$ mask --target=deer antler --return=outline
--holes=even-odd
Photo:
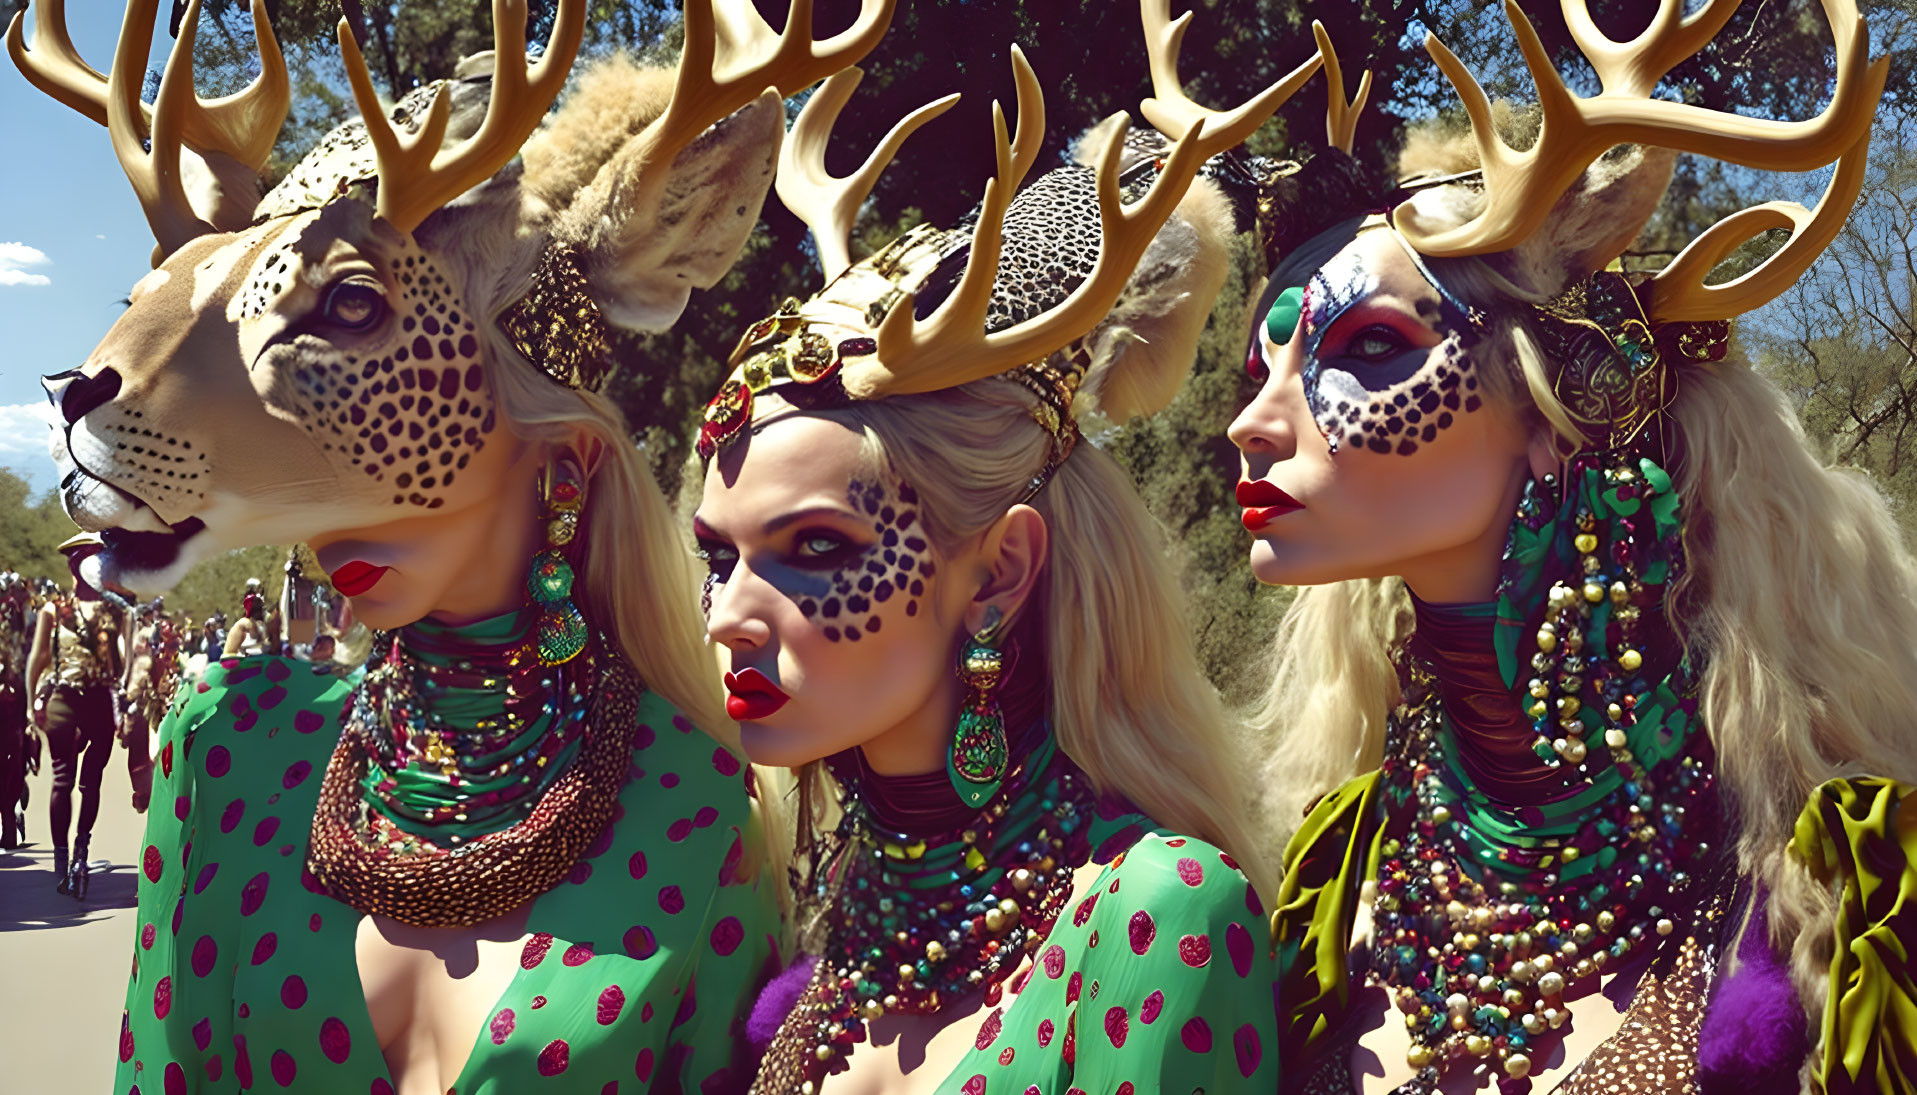
[[[1568,28],[1600,77],[1602,91],[1589,99],[1573,97],[1553,67],[1533,27],[1513,0],[1505,0],[1505,9],[1538,90],[1544,121],[1536,143],[1523,153],[1512,149],[1496,134],[1487,96],[1455,56],[1432,34],[1426,48],[1455,87],[1472,124],[1481,159],[1487,197],[1484,211],[1469,223],[1434,231],[1418,225],[1416,209],[1407,207],[1397,226],[1420,253],[1440,257],[1505,251],[1525,239],[1547,219],[1555,203],[1593,161],[1615,145],[1635,142],[1693,152],[1749,167],[1786,171],[1805,170],[1831,162],[1857,145],[1872,123],[1871,105],[1881,96],[1889,60],[1868,61],[1869,39],[1853,0],[1822,0],[1835,42],[1836,86],[1830,105],[1816,118],[1795,122],[1747,118],[1691,105],[1647,98],[1658,80],[1679,61],[1702,47],[1730,16],[1740,0],[1709,0],[1695,16],[1682,18],[1683,0],[1662,0],[1649,28],[1630,43],[1616,43],[1597,31],[1582,0],[1563,0]]]
[[[1178,59],[1183,37],[1193,16],[1189,11],[1173,22],[1169,17],[1169,0],[1140,0],[1154,95],[1140,103],[1140,111],[1160,133],[1186,133],[1193,124],[1201,123],[1208,129],[1200,134],[1207,140],[1220,131],[1238,134],[1225,148],[1242,142],[1301,87],[1322,62],[1317,54],[1252,100],[1228,113],[1213,112],[1192,101],[1183,91],[1178,76]],[[1343,94],[1341,85],[1335,94]]]
[[[854,66],[832,76],[817,90],[800,113],[783,148],[774,186],[782,202],[812,230],[828,283],[850,265],[849,239],[858,210],[907,137],[957,103],[961,95],[954,93],[919,108],[896,123],[864,163],[853,174],[839,179],[829,175],[823,159],[833,128],[843,108],[862,80],[862,70]]]
[[[537,127],[565,84],[584,33],[585,0],[560,0],[546,47],[537,65],[527,65],[525,34],[527,0],[494,0],[494,66],[487,112],[478,132],[452,148],[441,148],[451,109],[446,86],[439,89],[415,138],[402,142],[380,103],[348,20],[339,20],[338,36],[354,96],[377,157],[379,178],[377,214],[402,231],[410,232],[448,201],[485,180],[516,155],[528,135]]]
[[[1759,307],[1789,289],[1840,232],[1863,186],[1870,136],[1869,129],[1837,162],[1831,182],[1813,211],[1796,202],[1778,201],[1743,209],[1719,221],[1685,247],[1671,263],[1654,278],[1650,315],[1657,322],[1714,320],[1739,315]],[[1715,266],[1743,243],[1767,231],[1781,228],[1793,230],[1785,244],[1752,270],[1729,282],[1709,286],[1703,281]]]
[[[177,41],[169,56],[156,103],[150,108],[139,100],[159,0],[132,0],[125,13],[111,74],[104,77],[80,58],[65,27],[63,0],[41,0],[35,19],[35,46],[30,52],[23,43],[23,13],[16,16],[6,32],[8,52],[24,76],[47,95],[106,126],[116,155],[134,188],[159,245],[156,261],[196,236],[215,231],[192,208],[185,195],[180,162],[182,143],[204,153],[223,153],[256,170],[265,163],[290,105],[290,89],[286,68],[266,14],[264,0],[255,0],[251,8],[262,71],[252,84],[234,95],[207,101],[195,95],[192,53],[198,21],[198,0],[189,2]]]
[[[1163,30],[1166,0],[1144,0],[1146,30],[1153,39],[1155,91],[1168,100],[1158,117],[1182,124],[1181,134],[1147,195],[1128,207],[1121,199],[1118,175],[1128,124],[1122,113],[1108,125],[1096,169],[1101,228],[1100,248],[1093,270],[1061,304],[1032,318],[988,334],[985,325],[1001,249],[1004,217],[1017,187],[1037,155],[1043,137],[1043,98],[1030,66],[1016,46],[1012,49],[1019,113],[1016,144],[1008,141],[1003,111],[994,103],[997,173],[987,184],[964,273],[949,297],[924,322],[917,319],[911,294],[896,303],[879,325],[877,358],[884,373],[860,379],[861,395],[900,394],[957,386],[1037,361],[1088,332],[1110,311],[1137,264],[1207,159],[1243,141],[1306,80],[1319,63],[1316,57],[1246,105],[1223,116],[1204,110],[1176,91],[1174,54],[1186,20]],[[1155,7],[1161,33],[1153,33]]]
[[[1347,102],[1343,94],[1344,82],[1339,58],[1321,22],[1314,20],[1312,27],[1327,79],[1327,106],[1326,129],[1328,144],[1349,155],[1354,145],[1356,125],[1366,103],[1372,85],[1373,73],[1367,69],[1362,74],[1356,95]]]

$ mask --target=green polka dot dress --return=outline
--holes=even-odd
[[[1260,899],[1230,857],[1212,845],[1194,838],[1148,832],[1102,871],[1086,896],[1062,912],[1017,995],[987,1014],[972,1049],[939,1090],[970,1095],[1146,1095],[1158,1092],[1275,1092],[1278,1087],[1273,963]]]
[[[195,690],[184,691],[164,722],[141,870],[134,968],[119,1038],[116,1092],[155,1095],[252,1091],[350,1095],[392,1095],[394,1090],[368,1014],[354,956],[360,913],[322,893],[303,865],[322,774],[338,735],[349,685],[296,660],[258,657],[215,664]],[[493,1008],[452,1091],[458,1095],[591,1095],[742,1088],[741,1018],[773,955],[778,924],[771,882],[739,874],[751,824],[746,766],[654,695],[640,702],[629,776],[609,826],[561,884],[534,900],[519,968]]]

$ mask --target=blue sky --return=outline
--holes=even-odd
[[[38,377],[81,364],[121,311],[118,302],[149,266],[152,239],[139,206],[109,146],[105,129],[32,88],[9,61],[0,60],[0,167],[0,191],[9,197],[0,207],[0,461],[43,488],[53,486],[52,464],[46,453],[46,428],[38,412],[45,402]],[[119,29],[119,5],[68,4],[69,30],[83,58],[102,71],[110,65]],[[161,18],[150,64],[160,65],[171,43]]]

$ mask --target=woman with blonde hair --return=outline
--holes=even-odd
[[[1094,409],[1117,421],[1162,406],[1183,379],[1223,272],[1232,213],[1211,181],[1191,182],[1205,158],[1236,143],[1317,67],[1315,58],[1227,124],[1214,120],[1176,145],[1110,122],[1082,140],[1078,159],[1012,196],[1043,141],[1043,104],[1031,69],[1013,49],[1019,99],[1015,142],[999,128],[999,171],[971,225],[954,232],[921,225],[854,265],[846,252],[847,220],[906,134],[951,103],[929,105],[900,124],[857,175],[834,181],[821,168],[829,130],[858,82],[851,72],[823,85],[797,122],[776,182],[783,200],[814,228],[828,285],[808,302],[791,301],[744,333],[699,438],[708,469],[694,531],[709,566],[707,630],[728,656],[729,707],[754,762],[799,769],[801,811],[800,960],[755,1005],[750,1033],[769,1042],[757,1092],[1203,1089],[1264,1092],[1273,1086],[1270,978],[1258,884],[1272,879],[1251,838],[1250,799],[1218,701],[1196,666],[1166,550],[1131,483],[1110,458],[1078,437],[1077,417]]]
[[[307,542],[356,617],[379,631],[365,675],[349,682],[308,663],[272,656],[217,661],[164,719],[141,877],[134,968],[119,1040],[116,1090],[227,1091],[267,1086],[301,1092],[732,1090],[751,1074],[735,1033],[781,930],[748,770],[735,752],[696,614],[693,570],[661,495],[599,385],[613,368],[607,326],[667,327],[695,289],[723,277],[756,220],[783,127],[778,85],[805,86],[865,54],[885,30],[890,4],[871,0],[848,32],[815,43],[802,3],[777,35],[741,1],[692,0],[679,70],[651,71],[614,57],[589,73],[548,121],[584,34],[585,2],[561,0],[540,60],[527,59],[524,3],[496,0],[494,52],[385,108],[344,22],[339,37],[361,116],[334,131],[262,199],[196,206],[179,183],[181,158],[214,165],[215,182],[249,181],[286,108],[286,80],[264,9],[254,6],[263,75],[248,92],[209,105],[193,97],[191,9],[148,126],[132,94],[146,61],[155,0],[135,0],[110,79],[90,72],[56,28],[14,58],[67,102],[96,95],[159,239],[159,265],[87,365],[49,380],[70,461],[63,500],[76,520],[105,531],[79,569],[90,583],[159,588],[209,552],[251,543]]]
[[[1513,151],[1484,95],[1435,39],[1430,49],[1463,96],[1475,139],[1414,133],[1396,187],[1375,185],[1333,151],[1288,178],[1295,210],[1272,218],[1280,259],[1257,316],[1249,363],[1263,388],[1230,429],[1246,469],[1239,491],[1259,579],[1306,586],[1281,627],[1262,721],[1277,735],[1269,780],[1292,837],[1275,925],[1286,1088],[1314,1092],[1528,1091],[1909,1091],[1914,1073],[1912,813],[1898,809],[1917,777],[1917,566],[1875,488],[1813,456],[1785,399],[1728,345],[1728,320],[1791,285],[1830,240],[1855,199],[1884,68],[1848,0],[1825,0],[1839,59],[1834,102],[1809,122],[1767,122],[1649,98],[1656,79],[1728,20],[1737,3],[1713,2],[1687,19],[1670,3],[1632,43],[1604,42],[1575,2],[1566,17],[1603,83],[1603,98],[1577,99],[1539,62],[1544,126],[1529,151]],[[1614,266],[1663,195],[1677,149],[1794,171],[1836,160],[1831,186],[1815,212],[1779,202],[1720,223],[1655,276]],[[1703,277],[1750,232],[1793,227],[1792,239],[1751,274],[1717,285]]]

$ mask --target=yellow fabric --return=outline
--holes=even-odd
[[[1346,1007],[1350,986],[1346,964],[1361,882],[1376,876],[1381,814],[1377,801],[1381,774],[1375,769],[1337,788],[1315,804],[1285,850],[1284,875],[1272,921],[1272,940],[1279,966],[1280,1068],[1288,1070],[1309,1056],[1314,1043],[1330,1029],[1334,1017]]]
[[[1821,882],[1842,884],[1828,994],[1812,1081],[1816,1093],[1917,1093],[1917,975],[1911,966],[1917,949],[1917,810],[1899,808],[1914,789],[1909,785],[1877,778],[1833,780],[1819,787],[1799,817],[1790,849]]]

